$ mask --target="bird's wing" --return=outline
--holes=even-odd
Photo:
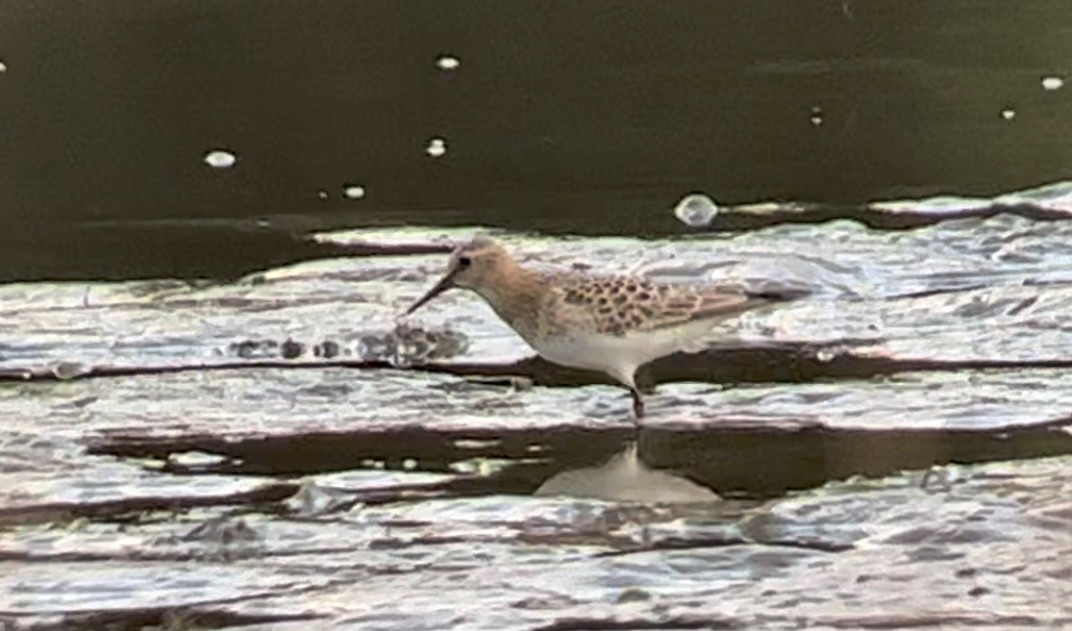
[[[556,279],[552,293],[561,313],[570,313],[574,321],[587,323],[595,332],[619,336],[634,332],[645,332],[680,326],[694,322],[709,322],[713,325],[718,320],[735,316],[749,309],[769,303],[769,298],[713,286],[657,283],[637,277],[627,276],[592,276],[577,274],[563,274]]]
[[[734,317],[746,311],[769,303],[766,299],[753,297],[738,291],[730,291],[721,288],[687,285],[665,285],[667,291],[657,299],[650,302],[650,309],[654,312],[642,330],[656,330],[675,327],[694,322],[707,321],[713,324],[717,321]]]

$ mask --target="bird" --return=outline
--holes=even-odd
[[[405,311],[407,317],[440,294],[455,288],[473,291],[540,356],[556,364],[602,372],[629,390],[632,400],[632,411],[637,423],[645,416],[645,401],[635,381],[637,369],[651,361],[679,351],[700,351],[716,325],[752,309],[799,298],[800,290],[765,291],[757,292],[699,283],[659,283],[633,274],[596,274],[572,270],[544,270],[524,266],[500,244],[485,237],[477,237],[453,249],[444,276]]]

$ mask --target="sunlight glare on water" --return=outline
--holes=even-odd
[[[208,166],[219,169],[225,169],[234,166],[237,160],[236,154],[226,150],[220,149],[216,149],[205,154],[203,160]]]
[[[447,153],[447,148],[445,139],[439,137],[435,137],[430,139],[426,147],[425,152],[427,155],[433,158],[439,158],[443,156]]]
[[[1064,79],[1059,76],[1047,76],[1042,79],[1041,84],[1044,90],[1049,91],[1054,91],[1060,89],[1064,84]]]
[[[444,71],[452,71],[458,69],[461,65],[460,60],[458,57],[450,55],[442,55],[435,60],[436,67]]]

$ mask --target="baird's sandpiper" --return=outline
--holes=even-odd
[[[644,416],[644,401],[634,381],[637,369],[648,362],[679,351],[700,351],[715,325],[751,309],[798,297],[800,292],[751,292],[699,284],[665,284],[630,275],[595,275],[572,271],[545,271],[522,267],[502,246],[480,236],[457,248],[452,254],[445,275],[406,311],[407,316],[435,297],[453,287],[473,290],[540,355],[553,363],[604,372],[630,390],[636,419]]]

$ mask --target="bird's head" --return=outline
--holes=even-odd
[[[477,237],[455,249],[451,255],[447,269],[442,278],[406,311],[407,316],[437,296],[452,288],[461,288],[473,290],[481,293],[498,271],[508,265],[512,260],[507,252],[498,244],[486,238]]]

